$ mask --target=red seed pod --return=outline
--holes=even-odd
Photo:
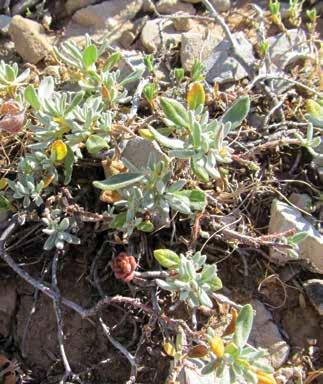
[[[116,278],[118,279],[122,279],[123,281],[128,282],[132,280],[134,276],[135,271],[137,267],[137,263],[134,257],[128,255],[124,252],[120,252],[113,260],[111,266]]]

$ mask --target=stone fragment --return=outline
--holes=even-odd
[[[194,15],[195,13],[195,7],[188,3],[184,3],[179,0],[159,0],[156,5],[156,8],[159,13],[164,14],[172,14],[172,15],[178,12],[183,12],[185,13]]]
[[[0,335],[7,338],[10,334],[11,329],[11,325],[15,311],[16,307],[16,303],[17,297],[15,286],[13,283],[6,281],[1,281],[0,284]]]
[[[206,80],[210,83],[220,83],[220,84],[228,82],[238,81],[248,76],[246,69],[230,54],[231,44],[228,40],[224,40],[216,46],[210,56],[206,61],[205,65],[206,67]],[[235,39],[238,51],[248,67],[254,64],[255,59],[252,44],[247,39],[243,32],[238,32],[233,34],[233,38]]]
[[[220,380],[216,378],[215,372],[207,375],[203,375],[199,372],[203,367],[202,362],[197,359],[193,359],[189,358],[185,360],[185,364],[179,373],[178,378],[179,384],[220,384]]]
[[[256,312],[255,318],[254,319],[253,328],[248,342],[258,348],[260,347],[268,349],[269,353],[269,360],[272,366],[276,369],[280,367],[287,361],[290,350],[289,346],[283,339],[280,333],[278,328],[274,322],[271,314],[266,308],[264,304],[257,300],[253,300],[252,305]]]
[[[210,2],[213,6],[218,12],[225,12],[229,10],[231,6],[231,0],[210,0]],[[188,3],[195,4],[199,3],[203,0],[183,0],[183,1]]]
[[[297,193],[293,192],[289,197],[289,201],[297,207],[302,210],[309,213],[313,210],[312,209],[313,203],[311,198],[308,194],[304,193]]]
[[[9,31],[10,21],[11,23],[11,17],[4,15],[0,15],[0,34],[7,35]]]
[[[123,48],[128,49],[134,41],[136,37],[136,35],[131,30],[127,30],[123,32],[120,39],[120,43]]]
[[[155,156],[155,159],[157,162],[162,160],[165,155],[164,154],[157,143],[139,137],[135,137],[137,138],[130,139],[127,143],[122,153],[122,158],[124,158],[130,162],[136,167],[140,169],[141,168],[145,168],[147,167],[150,156]]]
[[[97,1],[95,0],[67,0],[67,2],[65,4],[65,9],[68,15],[71,15],[76,11],[87,6],[94,4]]]
[[[220,26],[216,26],[211,29],[211,33],[204,34],[204,33],[191,32],[183,33],[182,35],[181,52],[180,50],[181,62],[182,66],[186,71],[190,71],[192,67],[195,60],[199,60],[203,62],[207,59],[213,50],[218,44],[222,37],[222,30]]]
[[[72,20],[81,25],[88,27],[94,27],[97,29],[105,29],[119,27],[126,21],[132,20],[142,8],[143,0],[111,0],[98,4],[89,6],[79,10],[73,15]]]
[[[299,260],[303,260],[309,269],[318,273],[323,273],[323,237],[308,221],[304,219],[301,213],[296,209],[285,203],[275,199],[272,204],[271,209],[271,216],[269,226],[269,234],[276,233],[280,233],[294,228],[299,232],[305,231],[309,235],[299,243]],[[270,253],[271,261],[283,265],[290,261],[295,260],[295,258],[290,257],[287,253],[277,249],[271,248]]]
[[[38,23],[32,20],[23,17],[18,15],[12,18],[9,29],[9,33],[11,37],[15,44],[15,48],[18,53],[24,60],[33,64],[36,64],[40,61],[45,57],[51,53],[52,47],[49,41],[44,32],[44,28]]]
[[[298,60],[307,57],[311,56],[311,51],[308,44],[306,34],[304,30],[300,29],[292,29],[288,31],[288,35],[285,33],[281,33],[277,35],[273,36],[268,39],[269,47],[269,54],[273,63],[280,69],[284,69],[288,64],[292,64]]]
[[[159,28],[161,28],[163,35],[163,40],[164,44],[169,45],[172,41],[176,46],[181,40],[181,34],[174,29],[173,24],[170,20],[166,20],[158,18],[152,20],[148,20],[142,30],[141,35],[141,42],[146,52],[150,53],[154,53],[161,48],[161,43],[160,32]]]
[[[323,317],[323,280],[317,279],[313,279],[306,281],[303,285],[307,295],[312,304],[315,308],[321,317],[322,315]]]

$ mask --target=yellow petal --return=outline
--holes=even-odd
[[[139,129],[139,135],[144,138],[151,141],[154,140],[154,136],[153,135],[150,131],[149,129],[141,128],[143,129]]]
[[[198,106],[203,105],[204,105],[205,101],[205,92],[202,83],[198,82],[194,82],[194,83],[190,85],[187,95],[187,103],[188,105],[191,110],[195,110]]]
[[[176,353],[176,350],[173,344],[169,342],[165,342],[163,345],[163,348],[166,354],[171,357],[174,357]]]
[[[220,358],[223,356],[224,352],[224,344],[222,338],[218,336],[213,336],[210,342],[211,349],[214,354],[219,358]]]
[[[258,384],[278,384],[273,376],[267,373],[260,371],[259,370],[256,374],[258,379]]]
[[[67,147],[65,143],[61,140],[56,140],[51,146],[51,152],[53,155],[55,159],[55,161],[63,161],[67,154]]]
[[[7,179],[5,178],[1,178],[0,181],[0,190],[2,190],[6,188],[8,184]]]

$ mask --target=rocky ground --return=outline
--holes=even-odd
[[[171,70],[176,67],[183,67],[187,75],[197,59],[205,65],[205,86],[210,97],[209,110],[216,116],[239,95],[248,88],[253,105],[239,137],[240,153],[231,169],[234,175],[227,185],[215,185],[214,191],[217,202],[213,212],[220,226],[261,240],[255,245],[250,239],[236,238],[229,232],[217,233],[205,247],[209,259],[217,264],[224,287],[224,294],[236,303],[251,302],[256,312],[255,322],[250,343],[256,346],[268,348],[277,383],[323,383],[323,235],[321,224],[323,217],[322,191],[323,173],[323,151],[322,140],[314,159],[302,148],[280,146],[285,137],[284,130],[293,130],[302,122],[304,101],[323,93],[322,54],[323,19],[318,17],[315,33],[310,33],[306,25],[305,11],[315,6],[323,16],[322,2],[306,2],[300,22],[290,19],[287,3],[281,2],[284,29],[272,22],[266,1],[251,2],[242,0],[210,0],[236,42],[237,55],[233,52],[227,32],[199,0],[107,0],[27,1],[0,1],[0,60],[19,63],[21,69],[30,68],[36,84],[41,76],[49,75],[60,80],[64,79],[64,69],[52,55],[53,46],[68,40],[84,46],[87,34],[99,45],[103,43],[121,50],[126,64],[136,68],[145,68],[144,54],[153,54],[157,65],[156,78],[165,90],[173,81]],[[16,382],[55,383],[62,379],[62,366],[57,339],[56,320],[51,308],[51,300],[15,275],[4,262],[0,266],[0,383],[11,384]],[[74,310],[66,309],[64,313],[65,344],[71,365],[84,383],[126,383],[130,374],[129,363],[116,347],[108,342],[102,329],[89,318],[82,319]],[[104,322],[110,326],[115,338],[129,350],[134,351],[138,368],[136,383],[163,383],[168,373],[169,359],[161,347],[163,335],[158,331],[149,329],[150,324],[141,313],[116,304],[104,313]],[[72,254],[59,271],[60,290],[63,295],[85,307],[90,307],[100,296],[92,283],[92,254],[98,251],[103,235],[98,231],[95,238],[88,234],[83,247]],[[41,250],[39,228],[31,225],[10,240],[8,245],[14,258],[34,276],[45,279],[48,273],[48,256]],[[298,257],[293,259],[277,248],[262,245],[262,236],[283,233],[293,228],[310,234],[300,243]],[[0,175],[7,174],[23,151],[16,142],[10,144],[6,135],[0,144]],[[108,257],[100,258],[97,268],[101,277],[102,289],[112,295],[135,291],[124,284],[109,279]],[[273,72],[279,78],[266,96],[264,89],[254,89],[255,81]],[[142,161],[149,148],[142,144],[128,155],[133,162]],[[184,245],[190,231],[185,222],[178,225],[177,241]],[[269,64],[261,55],[260,39],[265,35],[268,44]],[[182,384],[205,383],[187,372],[181,379]],[[162,232],[147,239],[150,247],[167,237],[167,232]],[[0,212],[0,232],[8,225],[8,214]],[[226,303],[219,303],[216,311],[224,315],[228,309]],[[254,175],[247,166],[256,161],[260,169]],[[8,161],[4,146],[13,148]],[[175,316],[179,319],[186,308],[179,308]],[[1,375],[1,369],[9,368],[10,375]],[[147,114],[147,104],[138,109]],[[322,136],[322,128],[316,128],[316,135]],[[297,83],[289,83],[286,78]]]

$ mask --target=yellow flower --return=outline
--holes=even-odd
[[[51,152],[52,156],[54,156],[55,161],[63,161],[66,156],[68,151],[67,148],[66,144],[61,140],[56,140],[51,146]]]
[[[214,354],[219,358],[220,358],[223,356],[224,352],[224,344],[222,338],[218,336],[213,336],[210,342],[211,349]]]

